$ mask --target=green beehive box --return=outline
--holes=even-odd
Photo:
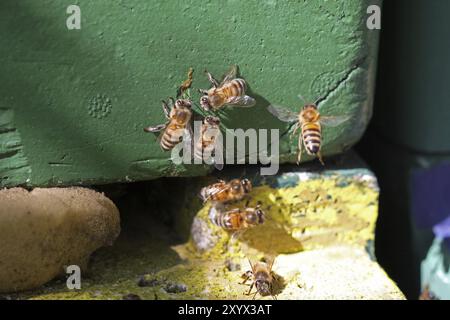
[[[0,57],[2,64],[2,84],[0,88],[0,186],[26,185],[30,186],[79,185],[145,180],[165,176],[190,176],[207,174],[207,166],[176,166],[170,162],[170,153],[162,151],[153,135],[144,133],[142,127],[164,122],[160,100],[174,95],[177,87],[185,77],[189,66],[195,69],[194,88],[209,88],[203,73],[205,68],[220,77],[232,64],[239,64],[242,75],[250,85],[250,92],[257,100],[256,107],[245,109],[228,109],[221,115],[224,128],[278,128],[283,135],[290,127],[272,116],[266,109],[270,103],[288,106],[297,111],[302,103],[297,97],[299,93],[311,101],[324,96],[323,112],[330,115],[348,114],[352,119],[337,128],[324,129],[324,156],[340,153],[351,146],[360,138],[371,116],[378,35],[378,31],[366,29],[367,6],[380,2],[355,0],[337,1],[121,1],[96,0],[60,1],[2,0],[0,6]],[[77,4],[81,10],[81,30],[67,30],[67,6]],[[296,158],[296,141],[289,141],[289,135],[284,135],[280,147],[282,161],[294,162]],[[303,161],[312,159],[304,156]]]

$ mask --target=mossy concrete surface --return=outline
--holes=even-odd
[[[248,169],[245,173],[239,168],[223,172],[221,178],[232,178],[244,174],[254,182],[255,187],[250,196],[250,206],[260,201],[267,218],[266,223],[243,234],[233,241],[230,234],[211,224],[205,215],[209,205],[204,206],[194,197],[210,178],[180,179],[184,186],[177,189],[170,183],[153,185],[144,196],[153,206],[131,194],[131,201],[119,204],[123,218],[122,233],[113,247],[100,250],[92,259],[89,273],[83,275],[81,291],[66,289],[65,280],[55,281],[36,291],[7,296],[13,299],[128,299],[133,298],[150,299],[252,299],[244,294],[248,286],[240,284],[242,274],[250,268],[248,260],[254,262],[266,258],[276,257],[273,269],[276,279],[274,292],[279,299],[404,299],[403,295],[378,264],[375,259],[373,246],[375,221],[377,217],[378,193],[376,181],[370,171],[361,167],[343,168],[315,173],[299,170],[294,167],[286,167],[280,176],[258,180],[256,176],[257,169]],[[171,206],[158,207],[176,196],[178,200],[172,202]],[[199,239],[211,245],[199,249]],[[202,224],[201,233],[194,227],[196,221]],[[159,202],[151,200],[159,193]],[[313,189],[317,197],[308,196]],[[265,296],[256,299],[272,299]],[[283,198],[274,201],[277,196]]]
[[[249,230],[242,235],[242,241],[248,242],[248,245],[263,251],[285,253],[316,249],[338,243],[356,245],[363,247],[374,241],[374,232],[378,208],[378,189],[375,177],[370,171],[362,169],[354,171],[327,171],[326,175],[313,173],[299,172],[283,173],[277,177],[280,184],[276,185],[265,184],[254,187],[250,197],[230,206],[233,208],[256,207],[259,203],[268,220],[262,226]],[[229,237],[226,232],[210,223],[208,215],[211,206],[207,203],[194,218],[194,244],[198,247],[210,249],[218,244],[221,249],[222,241],[214,241],[220,239],[228,241]],[[195,239],[200,239],[198,244]]]
[[[265,108],[270,104],[282,105],[297,111],[302,103],[297,97],[299,93],[311,101],[323,96],[323,113],[330,115],[349,115],[351,119],[339,127],[325,129],[323,152],[326,156],[339,153],[353,145],[362,134],[371,116],[378,32],[366,29],[367,7],[371,4],[380,4],[380,0],[315,1],[255,1],[160,1],[88,0],[66,1],[2,0],[0,4],[0,61],[3,67],[0,91],[0,186],[56,186],[97,184],[146,180],[164,176],[202,176],[210,169],[206,166],[172,165],[169,153],[161,151],[155,136],[144,133],[142,127],[159,124],[164,121],[160,100],[174,95],[190,66],[194,68],[194,88],[205,88],[209,86],[203,72],[206,68],[219,78],[232,64],[239,64],[242,75],[250,85],[250,94],[256,98],[257,106],[245,109],[228,109],[221,115],[224,128],[280,129],[283,135],[290,127],[275,118]],[[285,133],[280,148],[283,161],[296,161],[296,141]],[[67,6],[77,4],[81,10],[81,30],[67,30]],[[199,95],[192,96],[198,102]]]

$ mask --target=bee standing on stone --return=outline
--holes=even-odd
[[[200,100],[200,104],[203,109],[207,111],[211,110],[216,111],[227,105],[238,107],[253,107],[256,103],[255,99],[245,94],[247,86],[245,80],[237,78],[237,66],[233,65],[220,84],[209,72],[205,71],[209,80],[213,87],[208,90],[199,90],[203,95]]]
[[[200,194],[201,199],[205,202],[209,200],[214,202],[225,203],[233,201],[237,201],[242,199],[252,190],[252,186],[251,182],[247,179],[234,179],[227,183],[227,182],[221,180],[218,182],[208,186],[201,189]]]
[[[210,211],[210,218],[212,223],[228,231],[241,232],[258,225],[263,224],[265,220],[265,216],[259,205],[254,208],[250,208],[246,207],[245,209],[235,208],[231,210],[220,210],[218,206],[213,208],[215,209]]]
[[[257,262],[253,265],[249,259],[251,269],[243,274],[242,277],[245,280],[241,283],[244,284],[248,281],[252,280],[249,290],[245,295],[250,295],[254,286],[257,289],[253,296],[253,301],[258,293],[262,296],[266,296],[271,295],[276,301],[276,297],[273,293],[273,288],[274,278],[272,268],[275,258],[270,258],[269,262]]]
[[[177,144],[181,142],[183,138],[184,132],[187,129],[192,137],[192,128],[191,124],[192,112],[192,102],[188,99],[177,99],[175,102],[173,98],[169,98],[171,105],[170,107],[164,100],[162,105],[165,115],[169,122],[157,126],[144,128],[144,131],[153,133],[162,131],[158,139],[163,150],[168,151],[174,148]]]
[[[267,110],[283,122],[295,123],[293,134],[294,136],[300,128],[301,132],[298,138],[298,150],[297,164],[300,163],[302,152],[302,147],[305,147],[307,154],[316,156],[318,158],[322,165],[324,165],[321,153],[322,139],[322,125],[331,127],[335,127],[348,120],[349,116],[322,116],[319,111],[320,107],[315,103],[310,103],[303,106],[300,113],[293,112],[283,107],[270,105]]]
[[[203,119],[200,131],[200,136],[196,139],[194,147],[194,157],[198,159],[204,160],[204,156],[213,157],[216,146],[217,139],[220,133],[220,119],[217,117],[211,116],[207,116]],[[219,164],[215,163],[215,167],[220,170],[224,169],[223,168],[223,164]]]

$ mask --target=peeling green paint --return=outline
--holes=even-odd
[[[14,124],[14,110],[0,107],[0,186],[12,186],[20,184],[24,184],[29,181],[31,174],[31,168],[24,153],[20,134]]]

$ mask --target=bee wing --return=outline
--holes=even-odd
[[[226,104],[229,105],[231,105],[237,107],[251,107],[255,105],[256,104],[256,100],[249,96],[246,95],[242,96],[238,96],[229,98]]]
[[[320,119],[320,123],[325,126],[332,127],[336,127],[350,119],[350,116],[346,115],[341,115],[343,116],[321,116]]]
[[[238,66],[236,65],[232,65],[229,71],[225,74],[221,83],[220,82],[220,86],[221,86],[225,83],[234,79],[237,77],[238,70]]]
[[[273,105],[269,105],[267,109],[272,114],[280,120],[284,122],[288,122],[289,123],[298,121],[298,113],[296,113],[284,107]]]
[[[159,132],[165,129],[167,125],[167,122],[166,124],[162,124],[152,127],[152,126],[144,128],[144,131],[147,132],[154,133]]]
[[[220,171],[223,170],[224,166],[224,164],[220,164],[214,163],[214,167],[218,170]]]
[[[210,199],[210,198],[218,193],[226,190],[229,189],[229,185],[220,185],[222,186],[208,187],[203,188],[209,188],[209,192],[210,190],[208,197],[203,197],[205,202]]]
[[[233,232],[230,239],[230,242],[235,242],[244,234],[246,230],[239,230],[234,232]]]
[[[187,131],[183,138],[184,139],[185,147],[190,149],[191,154],[191,158],[193,155],[194,147],[194,143],[195,139],[193,130],[194,120],[192,116],[191,118],[187,125],[185,129]]]

